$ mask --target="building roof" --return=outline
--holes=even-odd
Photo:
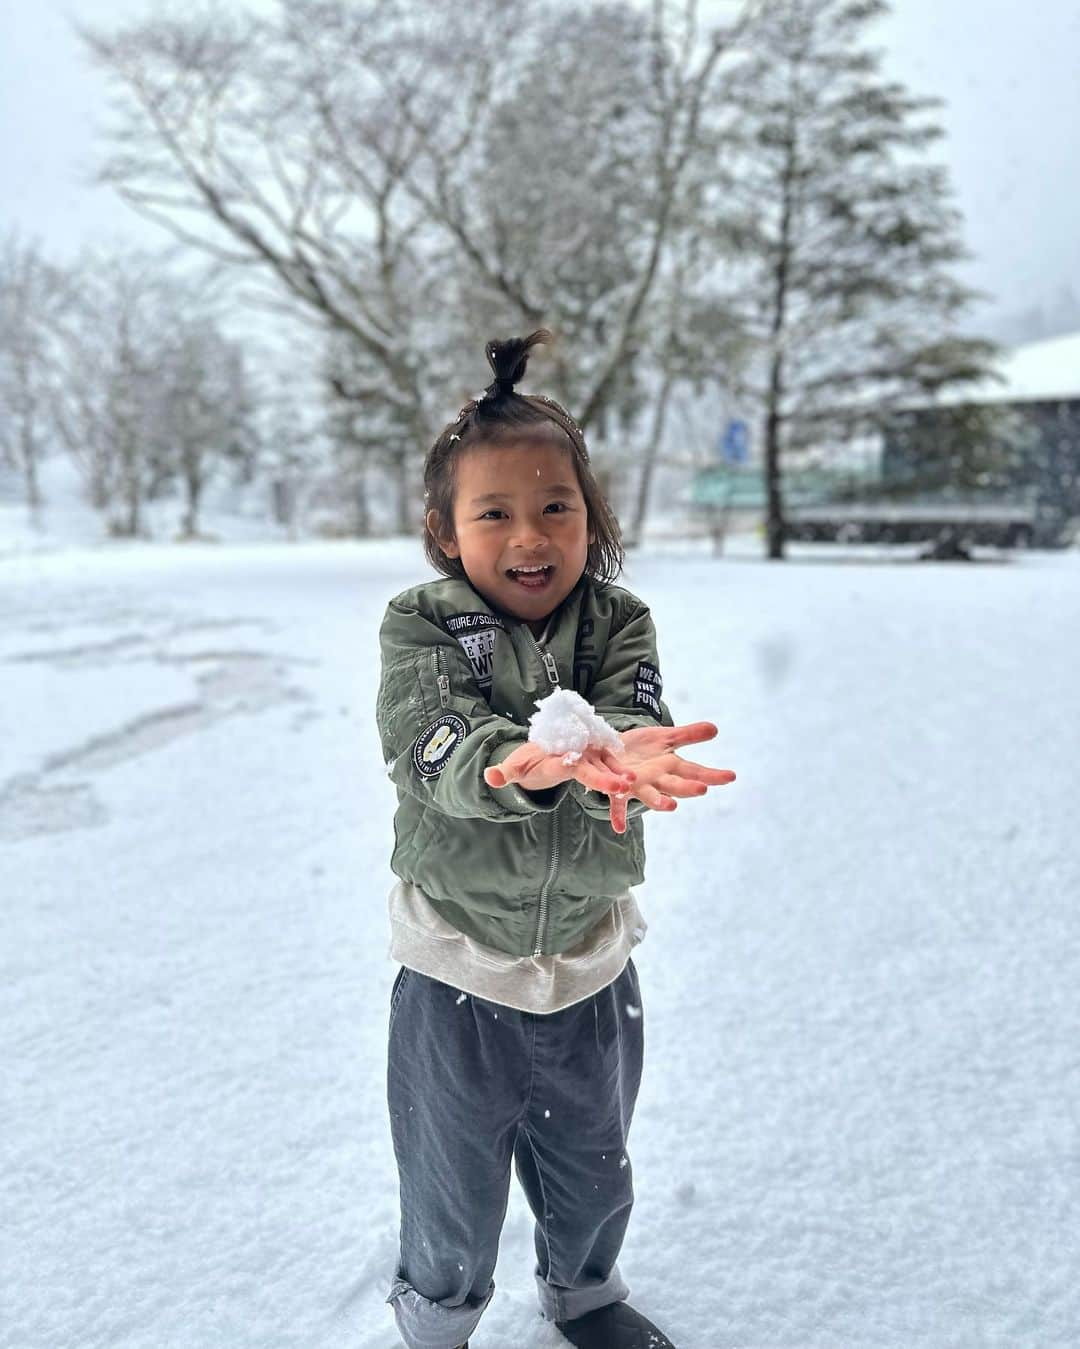
[[[941,404],[1030,402],[1035,401],[1080,401],[1080,331],[1022,345],[1004,353],[996,366],[1005,382],[987,380],[950,389],[937,401]]]

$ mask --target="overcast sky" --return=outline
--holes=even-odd
[[[1080,0],[898,0],[896,12],[880,32],[889,71],[919,92],[947,98],[942,118],[948,136],[937,152],[950,168],[968,244],[978,257],[963,279],[995,294],[991,316],[1052,300],[1066,284],[1080,292]],[[94,126],[104,111],[101,85],[87,67],[67,17],[103,24],[145,10],[145,0],[37,0],[5,7],[0,23],[0,230],[14,223],[58,254],[71,255],[85,239],[127,236],[151,243],[166,241],[163,234],[138,220],[105,190],[85,186],[95,162]]]

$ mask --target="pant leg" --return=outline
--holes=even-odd
[[[643,1056],[643,1026],[637,973],[631,960],[617,980],[593,997],[551,1016],[537,1017],[533,1088],[514,1152],[517,1170],[536,1219],[537,1283],[542,1313],[550,1320],[572,1319],[629,1295],[616,1263],[633,1205],[632,1171],[627,1150],[627,1138],[640,1081]]]
[[[400,1335],[409,1349],[452,1349],[469,1339],[492,1295],[498,1241],[506,1210],[513,1145],[528,1089],[533,1031],[520,1012],[478,999],[412,970],[402,970],[392,995],[388,1063],[388,1103],[400,1185],[401,1223],[399,1263],[389,1295]]]

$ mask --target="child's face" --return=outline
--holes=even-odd
[[[457,459],[453,539],[439,538],[445,554],[459,558],[471,584],[490,604],[525,621],[538,633],[545,619],[573,589],[583,573],[592,536],[588,525],[587,508],[570,455],[556,446],[502,448],[479,447],[465,452]],[[428,528],[437,529],[437,517],[429,513]],[[519,568],[540,566],[543,571],[523,572]]]

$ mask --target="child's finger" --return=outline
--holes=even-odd
[[[732,770],[724,769],[715,769],[686,760],[678,757],[677,773],[679,777],[715,786],[724,785],[735,780],[736,776]]]
[[[677,802],[670,796],[664,794],[651,785],[640,785],[635,789],[635,793],[649,808],[660,811],[674,811],[677,807]]]
[[[535,766],[537,755],[522,752],[524,746],[517,748],[499,764],[491,766],[484,770],[485,779],[492,787],[501,787],[520,780]]]
[[[706,794],[708,787],[704,782],[687,779],[672,773],[663,773],[655,781],[655,786],[672,797],[689,798]]]
[[[627,775],[610,771],[586,760],[578,762],[574,776],[587,787],[610,794],[620,792],[626,792],[632,784]]]
[[[613,830],[618,834],[625,834],[627,825],[627,796],[623,794],[612,794],[610,798],[610,818]]]
[[[671,748],[707,741],[715,737],[719,733],[716,725],[707,721],[703,721],[676,727],[666,728],[665,743]]]
[[[601,749],[599,753],[603,763],[615,773],[626,777],[632,782],[637,779],[634,771],[625,765],[625,761],[617,752],[607,749]]]

